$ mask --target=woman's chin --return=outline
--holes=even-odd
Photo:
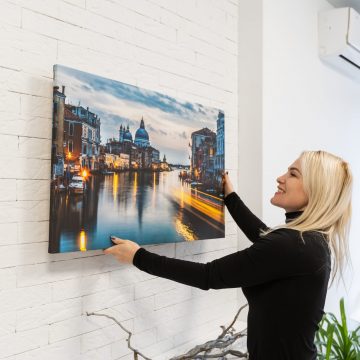
[[[280,203],[275,199],[275,196],[271,198],[270,201],[271,204],[278,207],[282,207]]]

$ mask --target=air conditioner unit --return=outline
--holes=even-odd
[[[335,8],[325,11],[319,12],[318,22],[319,26],[319,52],[320,58],[330,63],[338,69],[355,79],[360,81],[360,14],[356,12],[353,8],[347,7],[342,8]]]

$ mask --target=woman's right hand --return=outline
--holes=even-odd
[[[228,172],[223,172],[222,177],[222,184],[224,192],[224,197],[226,198],[230,193],[234,192],[234,188],[229,177]]]

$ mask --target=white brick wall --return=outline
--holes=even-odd
[[[122,265],[99,251],[51,255],[47,253],[48,239],[51,122],[52,96],[52,66],[57,63],[160,92],[182,99],[224,109],[226,118],[226,166],[235,184],[238,159],[237,126],[237,38],[238,6],[235,0],[0,0],[0,267],[0,359],[16,360],[35,359],[69,360],[122,359],[132,358],[125,341],[126,334],[109,319],[86,316],[86,311],[100,311],[114,316],[134,333],[134,344],[151,357],[165,359],[217,334],[221,325],[230,322],[238,306],[236,289],[202,291],[143,273],[134,267]],[[227,239],[147,246],[150,250],[167,256],[205,262],[237,250],[237,228],[227,215]]]

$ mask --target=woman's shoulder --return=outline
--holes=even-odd
[[[307,238],[314,239],[321,239],[325,241],[326,241],[326,237],[321,231],[317,230],[307,230],[300,232],[301,231],[296,229],[285,227],[274,228],[274,229],[269,228],[270,232],[264,237],[270,236],[271,237],[275,236],[286,237],[293,237],[302,233],[303,236]]]
[[[291,246],[294,245],[298,246],[319,247],[324,248],[329,252],[329,247],[326,235],[321,232],[317,230],[308,230],[301,232],[298,230],[290,228],[283,227],[281,228],[277,228],[273,230],[262,238],[265,239],[279,242],[283,242],[287,245]]]

